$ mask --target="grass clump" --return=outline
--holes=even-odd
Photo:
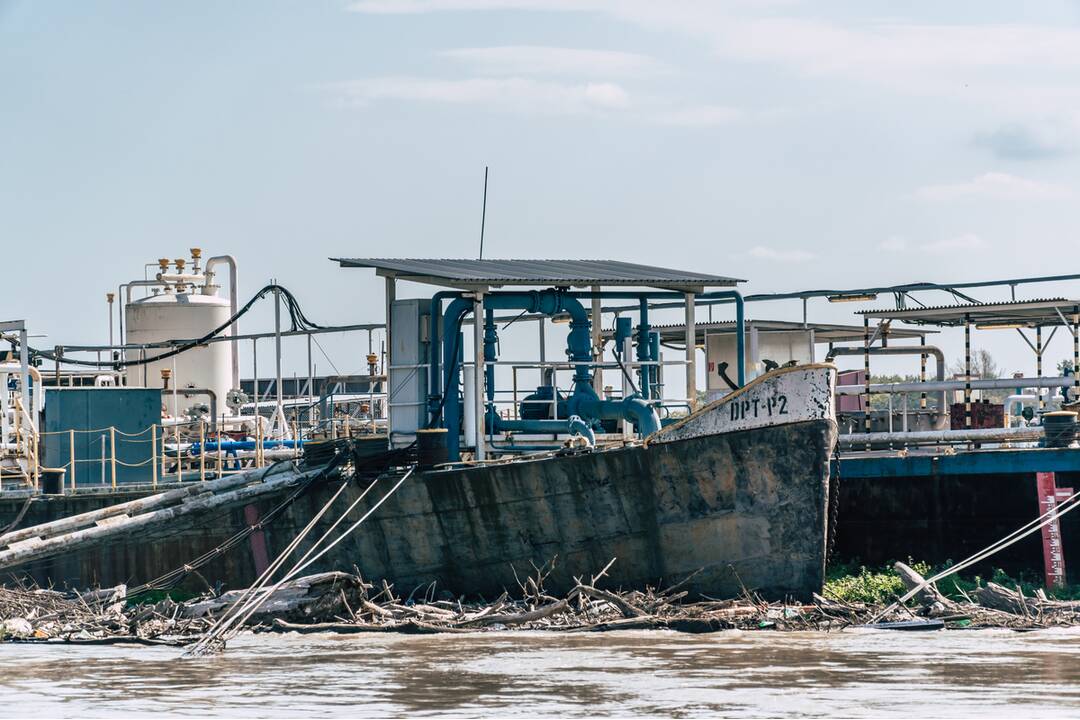
[[[845,602],[858,602],[872,604],[890,603],[906,592],[903,582],[890,564],[875,568],[851,564],[837,566],[830,569],[827,575],[822,594],[828,598]],[[1043,589],[1049,598],[1061,600],[1080,600],[1080,585],[1070,585],[1063,588],[1045,589],[1040,576],[1030,576],[1024,573],[1014,576],[999,568],[993,570],[989,577],[950,575],[936,582],[937,589],[948,598],[958,601],[967,601],[974,590],[991,582],[1013,590],[1018,589],[1027,597],[1033,597],[1038,589]],[[929,577],[949,568],[953,564],[949,562],[934,568],[925,562],[916,562],[909,559],[906,563],[924,577]]]
[[[873,604],[881,604],[890,602],[904,593],[905,589],[902,580],[890,566],[870,569],[865,566],[856,567],[849,565],[831,568],[824,585],[823,596],[843,602],[859,602]],[[932,570],[926,563],[909,563],[913,569],[925,576]]]

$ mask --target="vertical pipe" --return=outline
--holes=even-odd
[[[863,398],[864,420],[864,433],[871,433],[871,428],[870,363],[870,322],[868,316],[864,316],[864,393]],[[868,440],[865,449],[869,451],[872,447]]]
[[[546,327],[546,316],[541,315],[538,319],[539,349],[539,358],[541,366],[546,362],[546,339],[545,335]],[[537,383],[538,387],[545,384],[545,380],[544,367],[539,368],[539,379]]]
[[[476,418],[475,427],[475,435],[472,439],[475,445],[475,460],[480,461],[484,460],[486,455],[484,446],[485,426],[484,410],[485,398],[485,374],[484,349],[483,293],[478,291],[475,295],[473,314],[474,312],[474,398]]]
[[[103,487],[105,484],[105,439],[106,437],[103,433],[100,437],[100,483]]]
[[[307,335],[307,353],[308,375],[308,419],[310,424],[314,403],[314,374],[312,356],[312,335],[309,331]]]
[[[180,437],[179,422],[174,427],[174,437],[176,444],[177,474],[177,481],[178,483],[182,482],[182,459],[180,441]]]
[[[31,419],[31,426],[36,425],[37,418],[33,417],[32,410],[34,406],[31,402],[30,393],[29,359],[28,342],[28,335],[24,326],[19,330],[20,381],[20,387],[22,399],[22,409],[23,413],[29,413],[28,417]],[[40,392],[40,388],[35,387],[35,392]],[[6,388],[0,388],[0,391],[6,392]],[[35,467],[38,465],[35,457]]]
[[[497,359],[497,348],[498,338],[493,307],[485,310],[484,339],[484,350],[486,389],[486,398],[494,411],[495,391],[495,367],[494,363]]]
[[[275,300],[275,382],[276,392],[275,397],[276,401],[275,418],[275,422],[279,420],[284,424],[283,397],[281,362],[282,358],[281,343],[280,291],[276,288],[276,280],[274,292]],[[282,430],[283,434],[285,430],[283,426]]]
[[[200,481],[205,481],[205,459],[206,455],[205,440],[205,423],[200,417],[199,424],[199,445],[200,449],[199,458],[199,471]]]
[[[965,356],[965,377],[964,400],[964,425],[965,429],[970,429],[972,425],[971,410],[971,325],[970,316],[965,316],[964,334]]]
[[[218,427],[216,434],[217,444],[217,453],[216,476],[221,478],[224,474],[223,456],[222,445],[222,432],[223,424]],[[221,422],[224,423],[224,415]]]
[[[75,435],[74,430],[69,430],[69,452],[71,469],[70,482],[71,491],[74,493],[76,488],[76,467],[77,465],[75,451]]]
[[[117,486],[116,463],[116,445],[115,441],[116,437],[116,433],[115,426],[110,426],[110,444],[111,466],[110,470],[111,474],[111,487],[115,490]]]
[[[158,445],[157,440],[157,424],[151,424],[151,444],[152,456],[151,460],[152,470],[152,487],[156,488],[158,477],[158,458],[157,449]]]
[[[1043,356],[1042,329],[1041,325],[1036,327],[1036,365],[1037,377],[1041,379],[1043,372]],[[1045,406],[1044,392],[1043,388],[1037,388],[1036,391],[1038,394],[1040,411],[1044,410]]]
[[[639,363],[649,360],[649,336],[650,328],[648,320],[648,299],[642,296],[639,301],[639,318],[637,344],[637,359]],[[639,365],[639,389],[642,396],[647,399],[651,397],[651,389],[649,383],[648,365]],[[625,361],[629,361],[629,355]]]
[[[260,399],[259,386],[259,380],[257,360],[257,339],[252,337],[252,352],[253,374],[253,400],[255,404],[255,414],[259,414],[258,403]]]
[[[696,373],[696,341],[695,308],[695,296],[693,292],[687,292],[685,296],[685,331],[686,353],[686,382],[687,396],[691,411],[696,410],[698,405],[697,398]]]
[[[736,341],[737,363],[737,382],[741,388],[746,382],[745,343],[745,315],[744,300],[739,292],[734,290],[729,292],[734,297],[736,306],[736,328],[737,336]]]

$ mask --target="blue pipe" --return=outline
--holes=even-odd
[[[649,335],[649,359],[654,362],[658,362],[660,358],[660,333],[657,331],[651,331]],[[659,386],[659,366],[653,365],[648,368],[650,379],[650,386],[652,393],[651,399],[661,399],[661,392]]]
[[[648,299],[643,297],[639,301],[639,321],[636,354],[638,362],[646,362],[650,359],[649,340],[650,327],[648,321]],[[649,365],[641,365],[639,372],[639,382],[641,395],[647,399],[652,397],[650,380],[651,374]]]
[[[570,435],[580,435],[586,438],[590,446],[595,446],[595,435],[591,426],[579,416],[574,415],[570,417],[567,424]]]
[[[494,308],[485,307],[484,359],[486,363],[493,363],[497,360],[498,340],[494,316]],[[485,368],[487,403],[493,407],[495,399],[495,366],[491,364],[486,364]]]
[[[733,300],[736,306],[737,346],[737,383],[741,388],[745,383],[745,317],[744,298],[738,290],[732,290],[714,291],[697,295],[698,300],[729,299]],[[685,294],[667,291],[648,291],[642,292],[620,291],[602,291],[598,292],[584,291],[574,291],[567,294],[576,298],[586,298],[599,297],[613,299],[682,299]]]
[[[194,441],[190,446],[190,454],[199,455],[205,447],[205,452],[216,452],[219,448],[224,452],[233,452],[239,450],[255,450],[257,443],[253,440],[246,441],[207,441],[204,445]],[[264,440],[261,445],[265,448],[285,447],[290,448],[303,448],[304,440],[299,440]]]
[[[633,421],[643,436],[659,430],[659,419],[654,409],[642,398],[633,396],[619,400],[600,400],[592,386],[592,376],[589,364],[592,360],[590,320],[582,303],[566,291],[550,289],[541,291],[491,293],[484,297],[484,309],[517,309],[551,316],[561,312],[567,312],[571,318],[567,355],[575,367],[573,393],[567,401],[569,412],[586,418],[623,418]],[[460,458],[461,409],[459,402],[460,374],[447,372],[453,365],[451,336],[459,333],[462,320],[472,307],[473,301],[458,297],[449,304],[443,315],[443,371],[445,392],[447,396],[443,411],[446,426],[450,431],[447,438],[449,455],[453,461]],[[567,421],[502,421],[490,405],[485,417],[492,419],[492,430],[529,430],[542,428],[540,432],[565,432]],[[559,430],[535,423],[557,423]]]
[[[438,291],[431,298],[429,321],[430,325],[429,366],[428,404],[429,415],[434,416],[437,410],[442,393],[439,353],[440,347],[442,308],[442,300],[450,298],[461,298],[461,293],[454,291]]]

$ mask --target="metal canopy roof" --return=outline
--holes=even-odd
[[[735,278],[608,260],[556,260],[392,259],[367,258],[330,258],[342,267],[375,268],[378,275],[417,282],[455,287],[478,288],[504,285],[582,287],[619,285],[684,290],[701,289],[705,287],[729,287],[743,281]]]
[[[1026,327],[1052,326],[1068,321],[1080,306],[1080,300],[1071,300],[1063,298],[1051,298],[993,303],[979,303],[899,309],[878,309],[864,310],[857,313],[866,317],[895,320],[921,325],[962,326],[969,320],[977,326]]]
[[[796,321],[759,320],[746,320],[746,330],[755,329],[759,332],[768,333],[791,332],[813,330],[816,342],[829,343],[857,341],[861,342],[865,339],[863,326],[851,325],[815,323],[804,323]],[[717,321],[715,322],[696,322],[695,327],[698,341],[703,343],[705,335],[715,335],[732,334],[736,333],[736,323],[732,321]],[[660,333],[662,342],[685,342],[685,324],[671,324],[669,325],[654,325],[650,328]],[[902,339],[919,338],[938,331],[917,328],[890,328],[889,339]],[[604,330],[602,336],[606,339],[611,339],[615,333],[611,330]]]

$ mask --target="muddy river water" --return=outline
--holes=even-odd
[[[186,661],[172,648],[0,645],[0,717],[200,716],[385,716],[389,715],[518,716],[754,716],[1043,717],[1080,716],[1080,630],[1050,630],[1021,634],[1005,631],[899,632],[850,630],[836,633],[723,632],[707,635],[684,635],[664,631],[575,634],[515,632],[438,636],[362,635],[266,635],[237,637],[224,655]]]

